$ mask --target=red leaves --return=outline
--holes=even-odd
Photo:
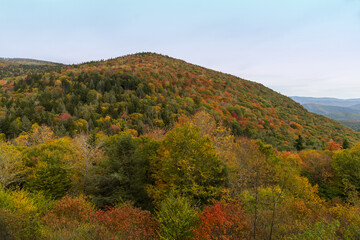
[[[195,232],[196,238],[194,239],[221,239],[225,240],[240,239],[245,239],[248,233],[248,228],[247,223],[245,220],[245,215],[241,209],[240,203],[235,201],[229,203],[225,203],[217,201],[214,201],[214,204],[210,206],[205,206],[203,211],[200,217],[201,221],[200,226]]]
[[[66,120],[64,121],[68,120],[72,118],[70,114],[66,113],[61,113],[58,118],[58,120]]]
[[[92,204],[87,201],[85,197],[73,198],[67,196],[56,202],[54,208],[43,217],[44,224],[48,226],[55,231],[59,231],[60,235],[63,229],[72,230],[75,232],[85,228],[100,239],[134,239],[138,240],[145,239],[155,239],[158,226],[157,222],[153,218],[149,211],[145,211],[135,207],[128,203],[122,205],[118,207],[110,208],[106,210],[96,210]]]
[[[105,226],[106,228],[116,232],[121,232],[122,236],[126,236],[126,239],[151,239],[155,238],[156,234],[157,226],[157,222],[153,218],[150,212],[142,210],[134,207],[128,203],[116,208],[111,208],[105,211],[98,211],[96,214],[97,219],[101,225]]]
[[[115,125],[110,125],[109,130],[110,134],[116,134],[120,132],[121,130],[121,128],[119,126]]]

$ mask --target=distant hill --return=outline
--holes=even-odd
[[[309,112],[293,100],[257,83],[188,63],[184,61],[154,53],[139,53],[105,61],[100,61],[62,67],[61,70],[42,70],[34,73],[10,77],[2,85],[3,100],[0,104],[0,129],[8,138],[15,137],[34,123],[45,124],[51,127],[58,136],[71,135],[84,131],[103,131],[107,133],[130,128],[141,134],[147,129],[155,127],[169,129],[179,117],[185,115],[190,117],[198,111],[204,110],[213,115],[215,119],[230,128],[234,134],[262,140],[281,150],[293,150],[295,141],[302,134],[307,148],[323,148],[332,140],[341,143],[345,138],[354,143],[359,140],[359,134],[331,119]]]
[[[334,119],[356,131],[360,130],[360,99],[347,99],[325,98],[299,97],[290,97],[294,100],[300,103],[309,111],[315,113]]]
[[[303,105],[304,104],[316,104],[332,106],[345,107],[350,107],[355,105],[360,104],[360,98],[354,99],[347,99],[327,98],[322,98],[306,97],[292,96],[290,98],[299,103]]]
[[[2,79],[6,77],[14,76],[18,76],[24,74],[26,74],[32,71],[36,71],[53,70],[58,67],[63,66],[63,64],[56,63],[45,61],[32,59],[20,58],[0,58],[0,79]]]

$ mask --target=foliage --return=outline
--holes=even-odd
[[[24,60],[14,62],[0,59],[0,239],[257,239],[358,239],[360,230],[360,184],[359,145],[349,148],[359,139],[359,135],[328,119],[308,112],[291,100],[255,83],[156,54],[142,53],[109,60],[61,67],[55,64]]]
[[[87,201],[85,197],[81,196],[76,198],[65,197],[55,203],[54,208],[44,216],[43,221],[45,226],[42,233],[45,238],[50,239],[140,239],[154,239],[156,234],[157,224],[153,219],[150,213],[134,207],[130,204],[124,204],[120,206],[109,208],[105,210],[96,210],[94,206],[91,202]]]
[[[149,185],[148,188],[149,195],[157,202],[163,201],[168,193],[173,193],[187,196],[203,204],[209,203],[214,199],[219,199],[225,191],[226,175],[225,167],[217,155],[211,140],[207,137],[202,137],[199,128],[187,122],[184,126],[175,128],[167,134],[165,138],[162,142],[157,152],[158,156],[151,161],[151,166],[153,170],[154,185]]]
[[[333,162],[332,160],[332,165],[336,173],[341,179],[341,185],[343,189],[342,191],[349,197],[353,197],[358,198],[360,187],[360,146],[358,145],[351,149],[347,149],[337,153],[334,157]]]
[[[198,229],[196,229],[196,235],[195,239],[225,239],[229,240],[234,239],[246,239],[249,233],[245,215],[241,209],[241,206],[239,202],[235,202],[225,203],[217,201],[214,201],[213,205],[205,206],[200,216],[200,225]]]
[[[186,197],[171,194],[161,202],[159,209],[157,213],[157,219],[160,224],[159,235],[160,239],[167,239],[180,240],[193,239],[194,235],[194,231],[197,229],[199,222],[199,218],[198,213],[196,208],[190,199]]]
[[[93,62],[77,65],[49,68],[42,68],[28,72],[20,69],[33,65],[12,65],[2,76],[0,62],[0,83],[2,87],[0,106],[0,131],[6,134],[7,139],[19,136],[23,131],[28,132],[31,125],[35,124],[49,126],[57,136],[72,136],[78,132],[102,131],[111,134],[130,128],[141,134],[149,127],[167,128],[172,127],[179,117],[184,114],[190,116],[200,110],[204,110],[209,113],[218,121],[222,121],[236,135],[262,139],[265,143],[272,144],[276,149],[293,150],[296,136],[302,135],[305,148],[324,148],[332,140],[339,144],[345,139],[352,143],[359,139],[359,135],[330,119],[308,112],[297,103],[259,84],[232,76],[193,65],[169,57],[151,53],[141,53],[104,61]]]
[[[43,195],[39,194],[32,195],[25,191],[21,190],[10,191],[2,189],[0,189],[0,223],[2,220],[7,230],[6,234],[9,239],[35,239],[40,238],[41,224],[39,218],[49,209],[51,205],[51,201],[46,200]]]
[[[23,181],[24,169],[24,165],[22,161],[21,160],[21,153],[16,147],[2,143],[0,143],[0,188],[3,187],[9,187],[9,186],[18,184]]]
[[[65,195],[72,185],[70,169],[69,166],[70,162],[74,162],[76,158],[70,141],[66,139],[61,139],[56,141],[48,143],[27,149],[25,156],[25,159],[28,173],[27,180],[25,184],[26,189],[33,192],[37,191],[41,191],[48,197],[58,199]]]
[[[149,181],[150,174],[148,170],[149,168],[149,158],[154,154],[158,146],[157,142],[145,137],[137,139],[126,133],[122,133],[108,138],[104,146],[107,159],[97,168],[98,174],[93,177],[91,185],[88,190],[97,206],[101,207],[122,201],[126,201],[131,200],[138,206],[144,207],[148,209],[151,208],[150,200],[145,190],[145,186]]]
[[[338,239],[336,235],[336,232],[339,227],[339,222],[335,221],[333,223],[327,224],[323,222],[318,222],[316,223],[312,226],[307,228],[305,231],[290,238],[288,239],[297,240],[309,240],[307,239],[321,240],[325,239],[332,240]]]

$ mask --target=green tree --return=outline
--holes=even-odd
[[[157,213],[157,220],[159,221],[160,225],[159,235],[161,239],[182,240],[193,239],[194,234],[194,230],[198,227],[199,223],[199,216],[197,210],[191,202],[191,200],[185,197],[170,194],[166,199],[161,202],[160,207]]]
[[[348,140],[346,139],[344,139],[342,145],[342,149],[346,149],[350,148],[350,144]]]
[[[227,173],[225,167],[217,155],[213,144],[208,137],[202,137],[199,127],[187,122],[184,126],[176,128],[167,134],[160,146],[157,152],[158,156],[151,161],[151,165],[153,172],[154,184],[148,187],[149,193],[157,203],[164,199],[169,192],[187,196],[198,201],[202,204],[210,203],[214,199],[219,199],[224,191],[227,180]]]
[[[301,150],[305,149],[303,137],[299,134],[297,139],[295,141],[295,145],[294,145],[297,151],[301,151]]]
[[[101,207],[124,200],[134,201],[135,205],[147,208],[151,207],[151,202],[145,190],[144,186],[148,184],[149,175],[149,157],[155,153],[158,147],[158,143],[146,137],[136,138],[127,133],[120,133],[109,138],[104,145],[105,153],[107,157],[97,170],[98,174],[88,181],[92,186],[89,187],[89,192],[92,196],[97,206]]]

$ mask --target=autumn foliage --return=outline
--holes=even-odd
[[[234,239],[360,239],[360,145],[354,143],[359,139],[359,135],[329,119],[309,113],[290,99],[259,84],[183,62],[169,57],[150,53],[142,53],[114,59],[71,66],[60,66],[42,63],[38,66],[15,63],[0,62],[0,239],[147,239],[174,239],[179,240]]]
[[[241,208],[241,203],[237,202],[231,202],[227,203],[216,201],[211,205],[205,206],[200,216],[200,226],[196,231],[196,235],[195,239],[207,240],[214,239],[224,240],[247,239],[249,231],[249,227],[246,218],[245,214]]]

